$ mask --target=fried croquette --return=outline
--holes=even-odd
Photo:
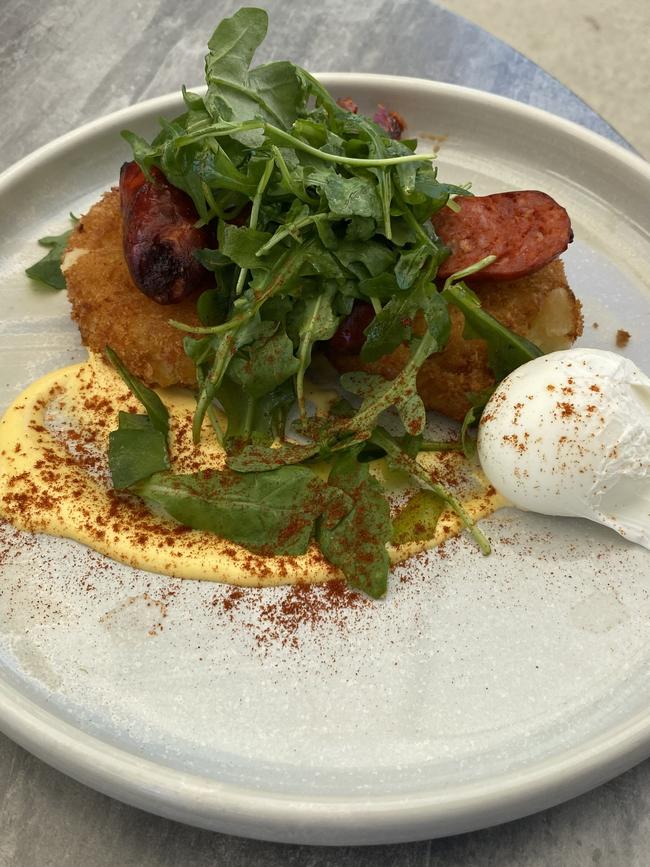
[[[124,259],[122,243],[122,225],[119,191],[114,188],[103,196],[77,224],[70,238],[62,266],[72,307],[72,317],[78,324],[84,344],[99,354],[108,346],[113,347],[130,371],[151,385],[163,386],[180,385],[191,387],[196,383],[194,363],[186,356],[183,347],[184,333],[168,324],[171,318],[194,326],[200,324],[196,311],[197,293],[172,306],[163,306],[147,297],[135,287]]]
[[[63,263],[63,267],[74,320],[78,323],[83,341],[91,350],[101,353],[108,344],[117,352],[130,370],[150,385],[163,386],[179,385],[191,387],[196,383],[194,366],[183,350],[183,333],[169,324],[170,317],[192,326],[200,324],[195,308],[196,294],[174,305],[160,305],[148,298],[135,287],[125,263],[122,246],[122,222],[118,189],[111,189],[78,223],[70,239]],[[475,289],[485,310],[513,331],[530,339],[546,352],[569,347],[582,332],[581,307],[568,285],[561,260],[555,260],[534,274],[515,280],[481,284]],[[467,394],[477,393],[494,386],[494,377],[488,365],[487,346],[483,340],[463,338],[464,319],[453,306],[450,310],[452,323],[451,337],[445,349],[426,360],[418,374],[418,388],[427,408],[461,421],[470,406]],[[408,356],[408,349],[404,346],[374,363],[363,364],[357,356],[327,353],[330,359],[340,371],[364,369],[392,379],[401,370]]]

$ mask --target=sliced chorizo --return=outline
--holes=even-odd
[[[350,314],[343,319],[334,335],[330,339],[327,344],[328,352],[346,355],[358,355],[365,341],[364,330],[374,318],[375,314],[373,307],[368,303],[356,300]]]
[[[434,228],[439,237],[452,253],[440,266],[438,276],[444,279],[489,255],[498,257],[493,263],[472,276],[472,281],[514,280],[536,272],[566,250],[573,237],[569,216],[564,208],[543,192],[532,190],[499,193],[485,196],[466,196],[455,198],[460,210],[455,212],[445,207],[432,218]]]
[[[403,132],[406,127],[406,123],[403,117],[396,112],[386,109],[383,105],[379,104],[377,110],[373,116],[373,121],[385,130],[390,138],[396,140],[400,140]]]
[[[406,127],[406,123],[403,117],[396,112],[390,110],[381,104],[378,104],[377,109],[373,116],[372,121],[385,130],[389,137],[395,140],[400,140],[403,132]],[[338,106],[353,114],[357,114],[359,110],[358,104],[349,96],[338,98],[336,101]]]
[[[194,254],[197,250],[211,246],[209,230],[205,227],[196,228],[198,215],[191,199],[186,193],[171,185],[156,167],[151,170],[152,179],[148,180],[135,161],[123,164],[120,174],[120,194],[123,228],[123,247],[125,260],[134,283],[145,295],[160,304],[177,303],[194,292],[208,288],[215,283],[212,274],[199,263]]]

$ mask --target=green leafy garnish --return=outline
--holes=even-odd
[[[354,451],[348,451],[335,458],[329,478],[329,484],[339,489],[349,496],[355,506],[334,526],[329,528],[325,522],[320,523],[317,539],[323,553],[327,559],[342,570],[351,586],[358,588],[374,598],[380,598],[386,592],[389,566],[386,544],[390,541],[392,530],[389,507],[379,482],[370,476],[368,463],[358,463]]]
[[[483,309],[478,298],[460,278],[474,272],[477,268],[465,270],[448,278],[442,293],[443,298],[462,312],[465,320],[464,336],[468,338],[478,337],[485,340],[488,348],[488,356],[490,367],[498,382],[513,370],[525,363],[544,354],[537,346],[525,338],[511,331]],[[488,264],[495,257],[490,257],[481,264]]]
[[[419,541],[427,541],[434,537],[439,517],[445,509],[445,502],[440,496],[431,491],[421,490],[412,496],[393,521],[393,527],[392,544],[397,546]]]
[[[70,229],[57,236],[44,236],[37,241],[41,246],[49,248],[45,256],[26,269],[25,273],[30,278],[58,290],[66,289],[65,279],[61,270],[61,261],[69,239],[73,229]],[[70,214],[72,222],[77,222],[77,218]]]
[[[113,366],[134,395],[143,405],[147,412],[143,414],[119,412],[118,429],[109,434],[108,460],[113,484],[116,489],[126,489],[156,473],[170,469],[168,450],[169,416],[167,409],[156,392],[146,386],[126,368],[117,354],[110,347],[106,347],[106,355]]]
[[[447,279],[442,291],[436,283],[438,268],[449,252],[434,233],[431,218],[456,195],[468,195],[467,189],[439,182],[430,155],[416,153],[416,141],[395,141],[369,118],[343,110],[307,71],[285,60],[252,67],[254,54],[267,32],[267,15],[263,10],[245,7],[220,23],[210,40],[205,66],[207,90],[204,96],[183,91],[185,113],[163,123],[151,143],[128,131],[123,133],[145,175],[155,167],[192,198],[201,224],[211,224],[217,244],[196,254],[202,264],[215,274],[215,287],[201,294],[196,307],[202,326],[171,323],[187,333],[183,344],[197,371],[197,402],[193,425],[194,441],[200,441],[206,416],[226,453],[226,468],[187,475],[172,474],[167,453],[168,414],[158,395],[130,374],[110,348],[106,354],[145,409],[146,415],[121,414],[118,429],[111,434],[109,459],[115,487],[135,493],[191,528],[207,530],[264,554],[301,554],[315,541],[327,559],[342,570],[350,584],[376,598],[385,593],[389,564],[386,546],[432,535],[442,507],[455,511],[485,554],[490,545],[454,496],[433,480],[416,459],[420,450],[472,449],[468,429],[480,417],[480,400],[453,443],[424,440],[426,413],[416,385],[422,362],[445,347],[450,335],[450,304],[463,312],[466,335],[484,338],[497,381],[540,351],[489,316],[462,280],[491,261],[490,257]],[[330,339],[357,302],[371,303],[375,315],[365,330],[361,359],[370,363],[404,346],[406,362],[393,381],[365,373],[348,373],[339,380],[351,398],[326,415],[313,415],[306,394],[306,377],[319,343]],[[368,465],[383,457],[421,490],[391,526],[387,498]],[[386,410],[396,414],[403,428],[401,435],[389,434],[383,425]],[[327,483],[313,465],[326,460],[331,466]]]
[[[470,429],[479,422],[483,411],[495,388],[490,388],[478,393],[468,393],[466,396],[470,406],[462,422],[460,433],[460,440],[461,446],[466,458],[471,459],[475,458],[477,449],[476,440],[470,434]]]
[[[155,473],[168,470],[170,466],[166,439],[160,431],[153,428],[148,416],[134,416],[128,413],[120,413],[118,429],[109,433],[109,447],[108,452],[109,466],[114,488],[119,490],[128,488]],[[133,424],[133,418],[143,419],[145,423],[140,426]]]
[[[325,524],[350,510],[353,504],[345,493],[324,483],[308,468],[295,466],[279,468],[270,472],[241,474],[228,470],[187,475],[156,474],[135,486],[135,491],[147,501],[163,507],[166,512],[181,523],[194,529],[209,531],[266,555],[299,555],[305,553],[314,532],[315,521],[320,518]]]
[[[150,423],[153,428],[167,438],[169,431],[169,413],[158,394],[143,383],[128,370],[114,350],[107,346],[104,352],[117,372],[134,395],[144,406]]]

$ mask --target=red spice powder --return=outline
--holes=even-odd
[[[374,603],[367,597],[351,589],[344,580],[335,579],[322,584],[300,583],[280,589],[281,597],[268,602],[268,595],[263,589],[232,586],[225,595],[215,594],[210,602],[214,609],[220,608],[232,622],[236,621],[250,631],[257,645],[262,648],[277,645],[294,648],[300,648],[300,631],[306,627],[313,630],[322,625],[333,625],[343,632],[348,628],[350,612]],[[246,613],[251,612],[254,617],[244,620],[237,616],[241,611],[242,605],[246,605]]]
[[[565,418],[569,417],[575,414],[575,407],[571,403],[567,402],[559,402],[555,405],[561,410],[562,417]]]
[[[629,342],[631,335],[628,331],[622,329],[618,329],[616,333],[616,347],[622,348],[626,346]]]

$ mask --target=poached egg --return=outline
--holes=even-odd
[[[628,539],[650,549],[650,379],[631,361],[610,351],[580,348],[550,353],[521,366],[502,381],[487,404],[479,426],[478,453],[483,471],[496,490],[518,508],[548,515],[586,518],[611,528]]]

